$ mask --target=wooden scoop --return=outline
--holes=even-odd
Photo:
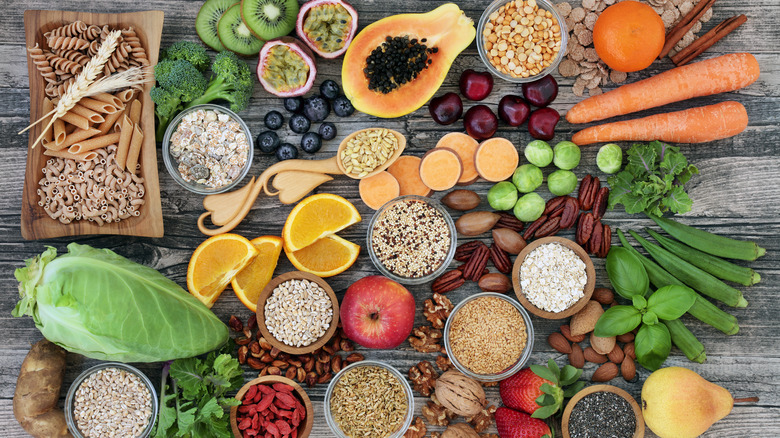
[[[367,178],[387,169],[401,155],[406,145],[406,138],[399,132],[388,129],[386,130],[398,139],[398,147],[390,157],[380,166],[362,177],[351,173],[347,174],[340,157],[342,152],[360,132],[385,128],[367,128],[348,135],[340,144],[335,156],[324,160],[285,160],[270,166],[255,181],[254,177],[249,183],[236,191],[206,196],[202,204],[207,211],[200,215],[197,222],[199,228],[204,234],[212,236],[230,231],[238,225],[248,213],[261,191],[270,196],[278,195],[281,202],[286,204],[297,202],[319,185],[332,179],[328,174],[333,175],[345,174],[354,179]],[[213,229],[206,226],[205,219],[210,216],[213,224],[220,227]],[[274,191],[269,188],[269,183],[272,179]]]

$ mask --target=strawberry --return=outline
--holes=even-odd
[[[499,407],[495,413],[495,419],[496,425],[500,438],[548,438],[552,437],[552,433],[548,425],[542,420],[533,418],[528,414],[504,407]]]
[[[584,382],[578,381],[583,371],[567,365],[561,370],[551,358],[547,366],[533,365],[500,382],[500,394],[503,404],[510,408],[520,410],[530,415],[534,418],[547,418],[560,411],[563,405],[564,398],[571,397],[584,386]],[[572,385],[566,389],[566,385]]]
[[[540,388],[543,383],[554,385],[551,381],[540,377],[533,372],[530,368],[526,368],[500,382],[500,396],[502,401],[505,406],[531,414],[541,407],[536,401],[538,397],[545,394]]]

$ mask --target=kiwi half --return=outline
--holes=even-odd
[[[264,41],[258,38],[253,34],[242,20],[240,10],[240,4],[237,3],[227,9],[220,19],[217,26],[219,39],[225,48],[243,56],[250,56],[258,54],[264,43]]]
[[[218,36],[218,30],[217,25],[224,12],[231,6],[239,3],[234,0],[207,0],[202,6],[195,20],[195,28],[198,35],[204,44],[217,51],[223,51],[225,49]]]
[[[268,40],[287,35],[294,29],[299,8],[298,0],[241,0],[241,16],[253,34],[264,40]]]

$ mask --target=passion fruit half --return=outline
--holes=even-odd
[[[316,76],[316,69],[313,53],[298,39],[291,37],[282,37],[265,42],[260,52],[257,68],[257,75],[258,79],[267,92],[280,97],[290,97],[303,95],[311,89]]]
[[[348,3],[342,0],[312,0],[301,6],[297,18],[296,28],[298,36],[316,53],[321,57],[330,59],[338,57],[346,51],[357,31],[358,17],[356,10]]]

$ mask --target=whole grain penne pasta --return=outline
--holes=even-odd
[[[117,107],[111,104],[88,97],[82,97],[78,103],[86,107],[94,110],[98,112],[106,114],[111,113],[118,111]]]
[[[120,118],[124,113],[124,109],[116,112],[112,114],[107,114],[104,121],[96,128],[100,130],[101,134],[107,134],[110,130],[114,128],[116,122],[120,120]]]
[[[90,97],[93,98],[92,99],[108,103],[112,105],[117,108],[123,107],[123,101],[117,97],[109,93],[99,93]]]
[[[138,124],[134,124],[132,138],[130,144],[130,148],[127,157],[126,164],[126,168],[130,173],[135,174],[137,171],[137,166],[143,140],[143,133]]]
[[[84,117],[92,123],[101,123],[105,121],[105,118],[98,112],[83,106],[79,104],[75,104],[69,111],[80,116]]]
[[[81,154],[73,154],[65,150],[56,151],[48,149],[43,151],[44,155],[50,156],[70,159],[82,161],[87,161],[95,159],[97,156],[97,152],[91,151]]]
[[[84,117],[77,114],[70,112],[66,112],[59,120],[63,120],[61,121],[67,122],[81,129],[87,130],[90,126],[90,123],[88,119]]]
[[[118,98],[123,102],[128,102],[133,99],[135,92],[136,91],[130,88],[126,89],[118,92],[114,95]]]
[[[124,170],[129,151],[133,128],[133,124],[128,115],[124,115],[122,118],[122,124],[120,132],[120,139],[117,144],[116,161],[118,168]]]
[[[94,137],[84,141],[75,143],[69,147],[68,152],[75,154],[81,154],[95,149],[102,148],[119,141],[120,133],[113,133],[95,137]]]
[[[130,119],[134,124],[138,124],[140,120],[142,108],[141,102],[137,99],[134,99],[130,105]]]
[[[100,130],[95,128],[90,128],[87,130],[78,130],[71,133],[67,135],[62,143],[58,144],[56,142],[44,144],[44,147],[51,150],[62,150],[76,143],[83,141],[100,134]]]
[[[55,143],[63,143],[67,135],[65,128],[65,123],[60,117],[53,122],[53,136]]]
[[[53,142],[54,137],[53,134],[53,126],[50,126],[49,122],[50,122],[52,116],[50,113],[42,122],[42,126],[49,126],[44,133],[43,140],[49,142],[49,143]],[[54,109],[54,105],[49,98],[45,98],[42,107],[43,114],[48,114]]]

